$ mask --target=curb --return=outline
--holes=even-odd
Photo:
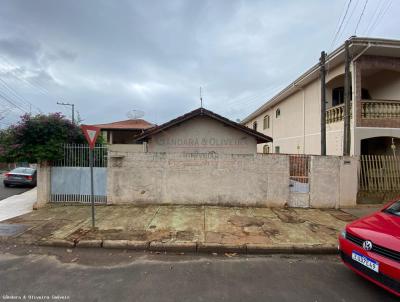
[[[102,245],[103,248],[114,249],[120,249],[141,250],[147,250],[149,247],[149,242],[145,241],[141,241],[123,240],[103,240]]]
[[[39,246],[43,246],[58,247],[64,247],[71,248],[75,247],[75,243],[74,242],[60,239],[45,239],[47,240],[39,241],[38,244]]]
[[[103,240],[81,240],[77,242],[76,243],[76,247],[83,248],[97,248],[102,247]]]
[[[200,253],[233,253],[246,254],[247,252],[247,248],[245,244],[241,245],[220,244],[216,243],[199,243],[197,247],[197,251]]]
[[[149,249],[150,251],[169,252],[191,252],[195,253],[197,250],[197,243],[195,242],[155,242],[155,241],[150,243]]]
[[[338,254],[338,249],[336,245],[320,244],[322,245],[282,245],[260,244],[242,244],[238,245],[230,244],[206,243],[188,242],[166,242],[154,241],[150,242],[146,241],[120,240],[82,240],[75,242],[57,239],[47,239],[38,243],[38,245],[45,246],[61,247],[94,248],[117,249],[122,249],[157,252],[173,252],[177,253],[181,252],[196,253],[217,253],[221,254],[226,253],[249,254],[259,255],[266,254],[308,254],[312,255],[325,254]]]

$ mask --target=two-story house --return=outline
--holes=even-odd
[[[400,154],[400,41],[383,39],[351,37],[348,41],[350,58],[351,98],[350,105],[350,155],[373,154]],[[276,95],[242,121],[243,124],[273,138],[273,142],[258,145],[258,152],[268,153],[321,154],[321,90],[320,64],[317,63]],[[325,78],[326,106],[326,155],[343,155],[344,110],[345,52],[345,43],[326,56],[326,74]]]

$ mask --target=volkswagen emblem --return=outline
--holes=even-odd
[[[371,241],[364,241],[362,246],[364,250],[368,251],[372,250],[372,248],[373,246]]]

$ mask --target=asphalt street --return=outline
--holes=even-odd
[[[205,255],[171,255],[100,249],[75,249],[5,246],[0,246],[0,298],[12,297],[35,301],[41,300],[58,301],[62,298],[67,301],[246,301],[329,301],[383,301],[387,302],[398,301],[395,297],[353,273],[343,266],[336,256],[289,256],[281,255],[267,256]]]
[[[3,174],[0,174],[0,201],[6,198],[10,197],[14,195],[20,194],[27,191],[31,189],[32,188],[24,187],[10,187],[8,188],[4,186],[3,181],[4,177]]]

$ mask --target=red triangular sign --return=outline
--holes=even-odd
[[[100,132],[100,128],[94,126],[86,125],[82,125],[81,128],[89,144],[90,149],[93,149],[95,145],[97,138]]]

